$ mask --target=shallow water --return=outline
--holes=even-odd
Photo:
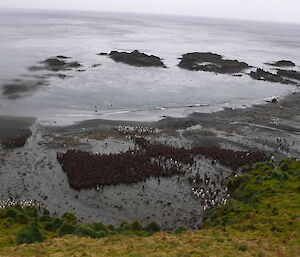
[[[194,112],[208,112],[220,110],[224,107],[243,107],[262,102],[268,97],[285,95],[296,90],[296,87],[253,80],[249,76],[237,77],[201,72],[195,72],[179,69],[177,65],[182,54],[194,51],[209,51],[221,54],[228,58],[247,62],[249,65],[267,68],[263,63],[287,59],[300,64],[300,29],[298,24],[281,24],[185,17],[86,12],[54,12],[20,11],[10,12],[1,10],[0,15],[0,88],[12,79],[30,79],[26,76],[37,75],[28,71],[28,67],[51,56],[62,55],[70,56],[84,64],[85,72],[68,71],[63,73],[74,76],[64,80],[51,77],[49,85],[43,86],[29,95],[15,100],[6,99],[2,94],[0,98],[0,114],[38,117],[39,121],[48,124],[67,123],[79,120],[97,118],[135,120],[156,120],[166,116],[182,117]],[[105,56],[97,56],[96,53],[114,50],[126,50],[130,51],[135,49],[162,57],[168,69],[158,68],[138,68],[115,62]],[[90,68],[91,64],[102,64],[96,68]],[[97,105],[97,114],[94,110]]]

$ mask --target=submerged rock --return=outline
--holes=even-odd
[[[73,61],[69,62],[65,60],[71,58],[69,57],[62,56],[58,56],[54,58],[49,58],[39,63],[44,64],[43,66],[33,66],[29,67],[30,72],[31,71],[48,70],[56,72],[60,71],[67,70],[75,68],[78,68],[82,66],[78,61]]]
[[[58,55],[57,57],[56,55],[56,58],[61,59],[71,59],[71,57],[67,57],[62,55]]]
[[[277,70],[277,75],[288,78],[298,80],[300,80],[300,73],[299,71],[291,70]]]
[[[101,66],[103,64],[94,64],[89,67],[91,68],[96,68]]]
[[[203,71],[219,73],[226,74],[238,73],[250,67],[247,63],[234,60],[224,59],[221,55],[209,52],[195,52],[193,53],[188,53],[183,55],[180,62],[178,66],[184,69],[198,71]]]
[[[153,55],[149,55],[142,53],[141,54],[138,50],[134,50],[132,53],[124,52],[112,51],[109,55],[114,61],[118,62],[122,62],[133,66],[139,66],[137,67],[145,66],[150,66],[167,68],[159,57]]]
[[[108,53],[102,52],[95,55],[105,56],[109,54]]]
[[[279,67],[294,67],[296,66],[295,63],[291,62],[293,61],[285,60],[281,60],[273,63],[267,63],[267,65]]]
[[[264,70],[260,68],[256,68],[258,69],[254,72],[253,70],[249,75],[250,77],[256,80],[260,80],[264,81],[280,83],[285,84],[290,84],[294,85],[298,83],[295,82],[287,79],[285,79],[280,76],[276,74],[270,73],[272,72],[264,71]]]
[[[4,84],[2,94],[6,96],[11,99],[16,99],[29,93],[33,91],[46,84],[46,82],[41,80],[39,81],[23,81],[15,80],[10,83],[6,84]]]
[[[66,64],[67,68],[77,68],[82,66],[78,61],[74,61]]]

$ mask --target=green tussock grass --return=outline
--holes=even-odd
[[[136,221],[131,223],[122,223],[119,227],[107,226],[100,223],[78,224],[76,218],[70,214],[65,214],[62,218],[28,216],[28,223],[20,224],[27,221],[22,215],[17,217],[13,210],[8,213],[11,217],[6,217],[4,211],[0,211],[0,256],[117,256],[126,256],[130,257],[145,256],[176,256],[180,257],[189,256],[222,256],[295,257],[300,257],[300,162],[290,159],[285,159],[276,167],[269,163],[257,164],[254,170],[244,176],[228,179],[228,186],[232,197],[225,205],[206,211],[201,229],[197,231],[186,231],[185,227],[180,227],[173,232],[159,232],[160,228],[157,223],[151,223],[144,227]],[[35,233],[35,238],[44,242],[17,245],[17,239],[21,231],[28,227],[38,229],[41,234]],[[32,225],[35,220],[36,224]]]

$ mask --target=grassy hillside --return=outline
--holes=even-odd
[[[252,172],[244,176],[228,179],[228,186],[232,194],[232,199],[225,205],[210,210],[205,213],[202,229],[193,232],[177,230],[176,232],[157,232],[160,228],[153,223],[144,228],[137,222],[123,224],[119,227],[115,228],[98,223],[90,224],[77,224],[76,218],[71,214],[66,214],[60,219],[50,217],[46,215],[38,217],[33,209],[12,208],[0,211],[0,256],[138,256],[246,256],[295,257],[300,256],[300,163],[291,159],[285,159],[276,168],[271,164],[258,164]],[[41,241],[33,244],[25,244],[33,241]]]

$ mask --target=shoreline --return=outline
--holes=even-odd
[[[103,192],[99,193],[94,189],[86,189],[77,191],[70,188],[66,174],[62,170],[56,159],[57,152],[64,152],[70,148],[102,153],[114,153],[123,152],[134,146],[130,140],[116,130],[116,126],[144,126],[162,129],[162,133],[145,135],[146,138],[154,142],[164,142],[177,147],[202,146],[217,146],[223,148],[235,150],[258,150],[270,155],[274,155],[275,162],[285,157],[300,158],[300,93],[294,93],[275,103],[268,103],[243,109],[226,109],[220,112],[212,113],[195,113],[185,118],[168,118],[155,122],[143,122],[103,120],[90,120],[79,122],[69,126],[42,126],[32,119],[16,117],[0,117],[1,121],[8,120],[18,134],[22,128],[26,130],[30,127],[32,134],[23,148],[0,150],[0,173],[3,179],[0,183],[0,198],[5,199],[12,195],[20,199],[33,199],[46,203],[51,213],[59,216],[68,211],[73,212],[81,221],[90,222],[96,221],[106,223],[119,224],[123,221],[140,220],[144,225],[150,220],[156,221],[164,227],[171,228],[181,225],[194,229],[199,225],[203,212],[200,202],[191,193],[191,186],[187,180],[192,173],[185,176],[166,178],[162,178],[159,183],[154,177],[132,185],[121,184],[104,187]],[[210,159],[200,158],[198,165],[202,175],[209,170],[212,177],[221,172],[226,176],[230,174],[231,170],[219,164],[213,166]]]

